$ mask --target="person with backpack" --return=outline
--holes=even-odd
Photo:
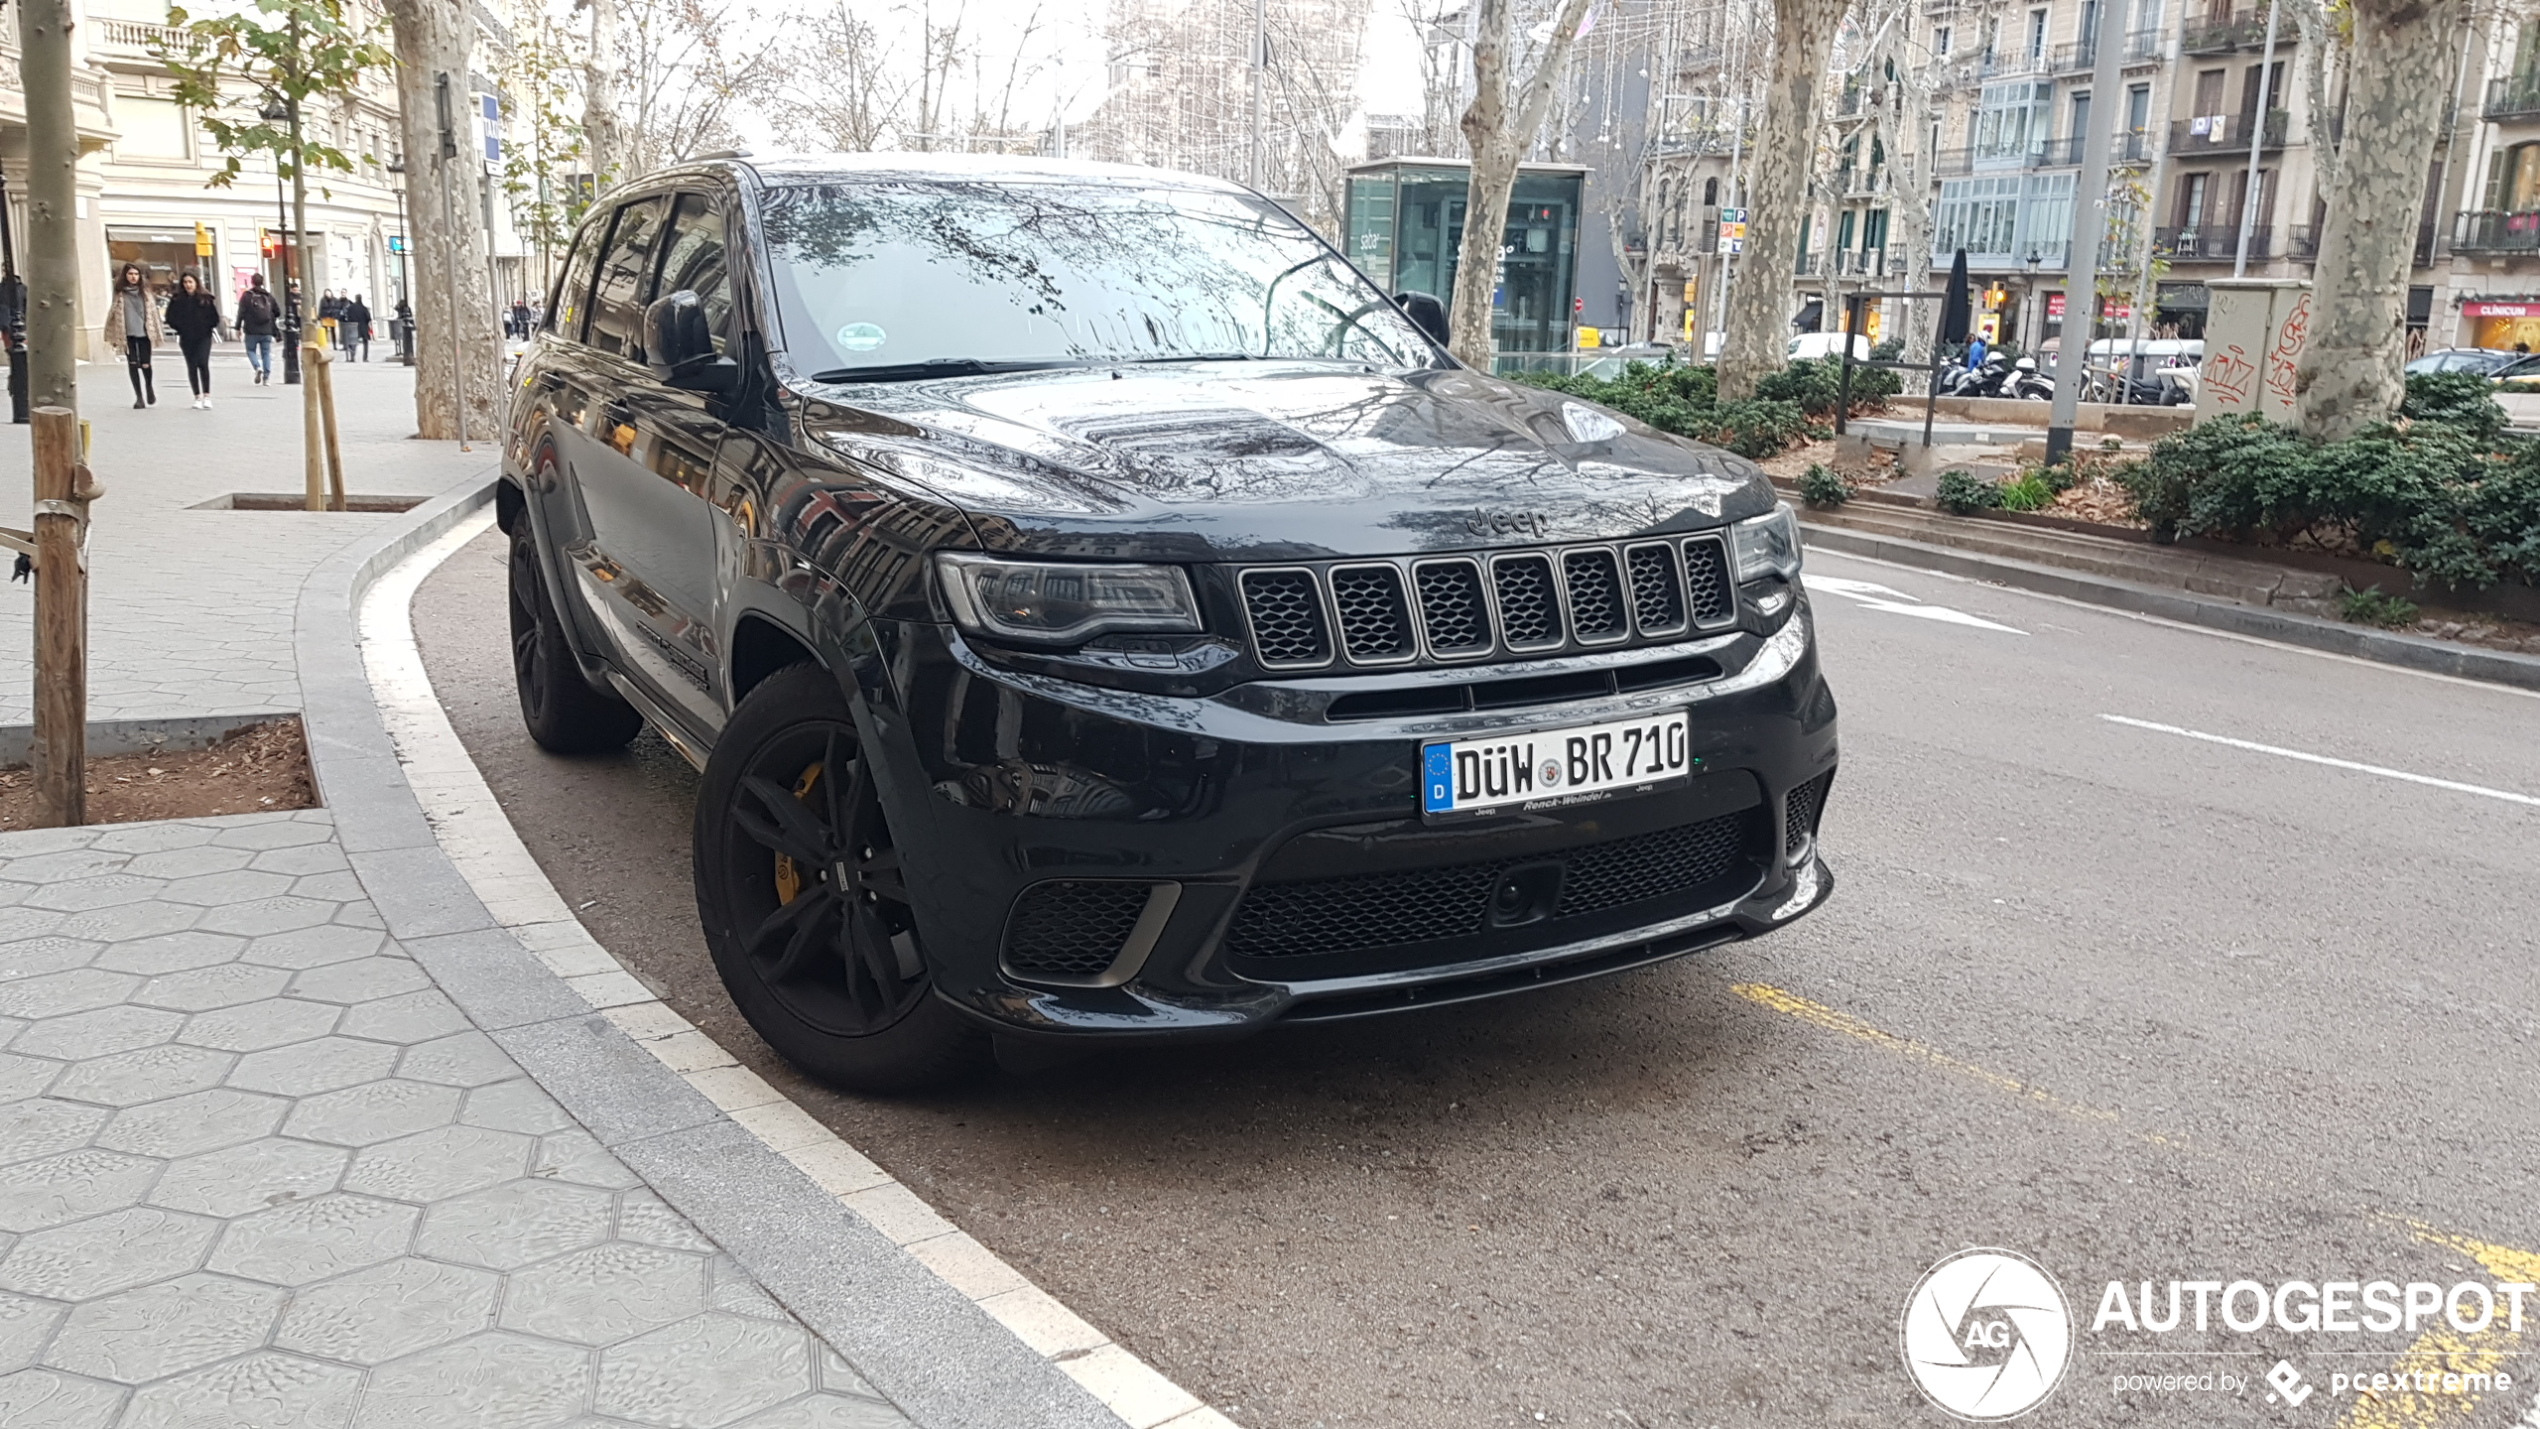
[[[120,348],[125,354],[129,376],[135,395],[136,410],[155,405],[155,386],[152,353],[153,341],[164,340],[166,331],[140,265],[127,262],[121,271],[109,301],[103,336],[109,350]]]
[[[236,310],[237,325],[242,334],[256,385],[265,385],[270,381],[275,341],[279,333],[280,309],[262,274],[250,276],[250,287],[239,295]]]
[[[370,341],[373,316],[362,295],[355,294],[345,302],[340,319],[345,353],[349,360],[368,361],[367,349]],[[354,357],[358,345],[359,357]]]
[[[190,270],[179,276],[177,290],[167,304],[164,321],[177,336],[196,410],[208,410],[211,405],[210,348],[223,318],[216,298],[204,288],[197,274]]]

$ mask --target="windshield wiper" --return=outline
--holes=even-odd
[[[993,360],[966,358],[937,358],[905,363],[871,365],[832,369],[813,374],[811,380],[826,383],[878,383],[1080,367],[1088,365],[1080,360]]]
[[[1262,355],[1253,353],[1228,351],[1214,352],[1190,353],[1132,359],[1117,365],[1150,365],[1193,362],[1223,362],[1263,360]]]

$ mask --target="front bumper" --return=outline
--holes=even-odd
[[[1491,713],[1337,723],[1296,715],[1268,681],[1200,699],[1097,688],[999,667],[938,625],[906,624],[893,631],[896,696],[880,711],[883,789],[941,996],[1005,1033],[1091,1039],[1229,1036],[1281,1021],[1328,1020],[1493,996],[1627,969],[1775,929],[1820,905],[1834,882],[1814,846],[1814,822],[1836,762],[1835,715],[1804,604],[1774,636],[1735,635],[1716,652],[1729,676],[1679,688]],[[1685,786],[1570,808],[1430,827],[1417,814],[1419,746],[1426,740],[1612,720],[1662,707],[1688,707],[1707,771]],[[1044,945],[1068,925],[1093,929],[1054,958]],[[1502,885],[1523,894],[1503,910]]]

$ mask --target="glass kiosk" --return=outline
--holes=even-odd
[[[1469,166],[1462,160],[1403,158],[1366,163],[1349,169],[1344,225],[1345,251],[1352,260],[1388,292],[1424,291],[1450,303],[1468,199]],[[1493,300],[1493,341],[1501,353],[1559,353],[1570,350],[1584,166],[1527,163],[1521,166],[1511,196],[1502,245],[1503,261]]]

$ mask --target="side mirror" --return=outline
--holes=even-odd
[[[1437,296],[1423,292],[1411,291],[1397,295],[1396,301],[1411,323],[1442,347],[1450,341],[1450,328],[1446,306]]]
[[[733,359],[717,354],[699,296],[692,290],[683,289],[658,298],[644,310],[645,354],[656,378],[675,389],[726,394],[738,386],[739,366]]]

